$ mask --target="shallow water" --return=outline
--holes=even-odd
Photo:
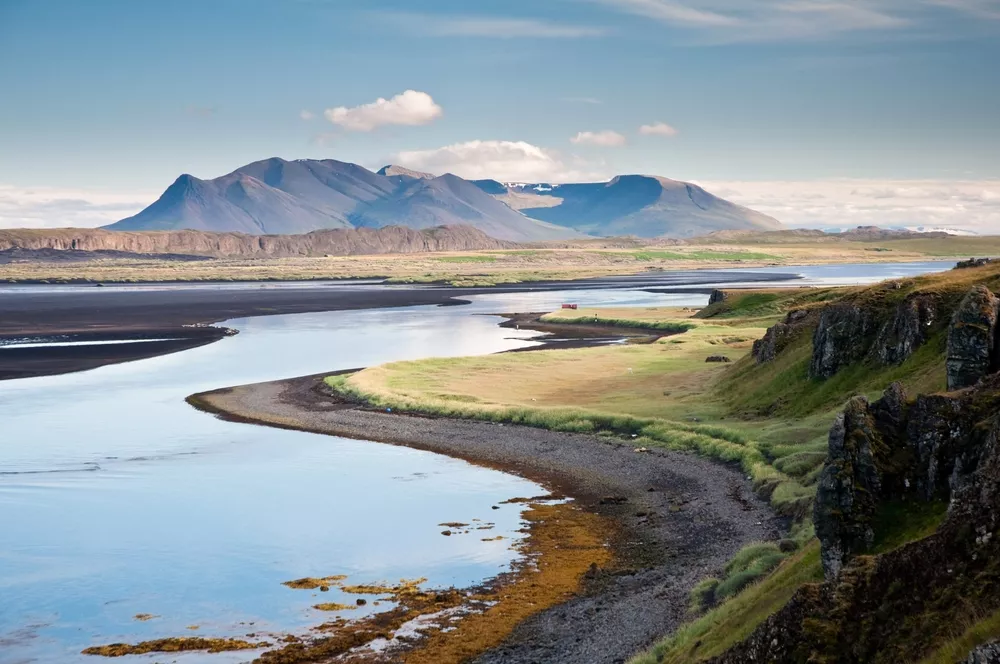
[[[547,311],[568,300],[584,306],[701,305],[705,294],[663,294],[623,288],[480,295],[464,307],[423,307],[260,317],[226,322],[241,334],[181,353],[69,375],[0,382],[0,662],[52,662],[95,661],[77,654],[86,645],[188,634],[212,636],[241,635],[249,631],[300,631],[331,616],[309,608],[317,602],[350,601],[336,590],[322,594],[286,589],[280,582],[300,577],[348,574],[352,583],[427,577],[431,586],[469,586],[508,568],[514,555],[508,547],[521,525],[518,505],[493,506],[510,497],[541,494],[544,489],[523,479],[434,454],[380,444],[226,422],[194,410],[182,400],[190,394],[224,386],[423,357],[479,354],[532,345],[533,332],[497,328],[496,311]],[[821,283],[858,283],[951,267],[942,263],[901,266],[836,266],[796,270]],[[496,522],[496,529],[443,538],[439,522]],[[248,653],[169,656],[170,661],[247,661]],[[132,619],[140,612],[160,616],[146,623]],[[509,539],[497,542],[480,541],[499,534]],[[164,655],[135,658],[164,662]]]

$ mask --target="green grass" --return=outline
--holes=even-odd
[[[845,368],[827,381],[809,378],[808,370],[812,352],[812,334],[808,332],[799,336],[771,363],[759,365],[752,359],[744,359],[725,377],[721,391],[731,409],[738,412],[787,416],[799,418],[819,413],[826,414],[839,408],[851,396],[861,393],[876,398],[891,382],[900,381],[910,393],[930,393],[942,390],[946,387],[944,356],[945,336],[942,331],[932,337],[901,365],[886,367],[867,362],[859,362]]]
[[[958,662],[964,662],[972,650],[977,647],[993,641],[1000,637],[1000,610],[966,627],[952,639],[941,645],[935,652],[921,660],[919,664],[954,664]]]
[[[679,629],[671,636],[659,642],[648,651],[633,658],[628,664],[691,664],[719,655],[729,647],[744,639],[769,616],[786,604],[796,590],[804,584],[820,581],[822,577],[818,542],[814,540],[804,548],[783,561],[774,572],[759,582],[749,586],[731,599]]]
[[[586,316],[573,317],[548,314],[541,318],[546,322],[566,324],[597,324],[636,329],[647,329],[675,333],[681,333],[695,328],[697,324],[679,321],[658,321],[633,319],[592,317]]]
[[[875,516],[873,527],[876,536],[873,548],[873,553],[882,553],[890,551],[933,534],[944,519],[947,513],[948,503],[944,501],[925,502],[915,501],[897,502],[883,504]]]
[[[581,408],[561,407],[498,406],[474,401],[434,398],[428,394],[418,398],[392,393],[379,394],[358,389],[350,383],[351,376],[332,376],[326,378],[327,385],[336,392],[378,408],[419,414],[517,424],[558,431],[585,433],[605,433],[624,437],[637,447],[657,447],[674,450],[695,452],[720,461],[738,463],[751,479],[758,490],[770,496],[771,507],[780,514],[802,517],[811,505],[814,489],[807,487],[773,467],[754,441],[741,432],[718,426],[702,425],[629,415],[614,415]]]

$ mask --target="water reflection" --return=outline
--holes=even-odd
[[[423,357],[481,354],[531,345],[534,332],[497,328],[497,318],[478,314],[550,310],[569,300],[584,306],[702,305],[705,293],[665,294],[632,289],[609,288],[479,295],[464,307],[422,307],[261,317],[227,322],[240,335],[181,353],[74,374],[0,382],[0,661],[78,661],[80,649],[92,643],[183,635],[187,626],[199,625],[198,635],[240,635],[248,631],[300,629],[320,621],[311,592],[287,590],[279,582],[297,577],[347,574],[360,582],[427,576],[435,585],[469,585],[494,574],[510,562],[509,538],[518,536],[519,514],[517,507],[490,508],[508,497],[540,494],[541,488],[518,478],[437,455],[383,445],[224,422],[191,409],[182,400],[190,394],[224,386]],[[800,269],[805,279],[820,283],[855,283],[948,267],[912,264],[904,266],[836,266]],[[441,537],[438,522],[491,520],[507,541],[483,542],[475,536]],[[188,655],[178,661],[244,661],[247,655]],[[161,616],[146,623],[132,619],[139,612]]]

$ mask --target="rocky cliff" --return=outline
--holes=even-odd
[[[967,628],[1000,609],[1000,377],[993,375],[975,387],[959,393],[905,400],[893,386],[878,404],[853,400],[831,431],[830,460],[825,470],[816,509],[817,533],[822,542],[826,582],[801,586],[788,604],[761,624],[746,640],[711,661],[717,664],[826,662],[832,664],[892,664],[921,661],[938,646],[960,636]],[[934,534],[883,554],[863,555],[875,535],[872,516],[891,500],[925,501],[931,499],[949,501],[947,516]],[[986,647],[968,661],[990,661]]]
[[[239,233],[217,233],[187,230],[175,231],[110,231],[98,229],[0,230],[0,250],[112,251],[139,254],[176,254],[236,258],[271,258],[305,256],[334,256],[445,251],[491,250],[514,248],[514,243],[497,240],[470,226],[455,225],[418,230],[397,226],[374,229],[367,228],[326,230],[297,235],[250,235]]]
[[[753,350],[758,364],[771,361],[782,353],[782,340],[814,327],[809,374],[822,383],[863,362],[875,369],[903,364],[932,338],[946,339],[932,357],[945,370],[948,392],[909,396],[900,383],[892,383],[876,401],[861,395],[851,397],[829,431],[827,459],[818,478],[813,516],[825,581],[800,587],[789,602],[757,627],[748,638],[713,660],[716,664],[819,662],[842,664],[919,662],[987,617],[1000,614],[1000,387],[997,318],[1000,301],[986,284],[967,285],[944,278],[930,288],[903,289],[898,283],[850,293],[841,301],[817,307],[818,317],[801,315],[798,328],[790,318],[774,326]],[[932,535],[895,548],[876,549],[876,543],[890,524],[886,515],[933,509],[939,504],[947,514]],[[967,655],[970,662],[992,662],[1000,647],[986,644]],[[997,275],[982,273],[995,288]]]

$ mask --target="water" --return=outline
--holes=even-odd
[[[317,599],[312,592],[287,590],[280,582],[300,577],[348,574],[353,583],[423,577],[433,586],[470,586],[508,568],[514,555],[508,546],[520,533],[520,507],[491,507],[511,497],[542,494],[545,489],[520,478],[430,453],[367,442],[225,422],[190,408],[183,400],[189,394],[226,386],[421,357],[481,354],[531,345],[534,332],[497,328],[496,311],[550,311],[566,300],[585,306],[702,305],[708,296],[695,293],[665,294],[625,288],[480,294],[464,307],[423,307],[260,317],[226,322],[241,333],[213,344],[167,356],[68,375],[0,382],[0,662],[93,662],[77,653],[87,645],[181,635],[238,636],[250,631],[301,631],[331,616],[309,608],[319,601],[349,601],[335,590]],[[949,267],[948,264],[839,266],[800,269],[804,277],[819,283],[858,283]],[[439,523],[478,519],[497,525],[483,536],[503,535],[507,540],[484,542],[477,536],[441,537]],[[192,654],[169,659],[190,662],[246,661],[247,652],[221,655]],[[140,612],[160,616],[146,623],[132,619]]]

